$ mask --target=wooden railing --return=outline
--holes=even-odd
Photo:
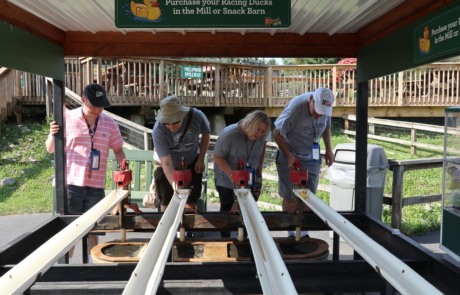
[[[263,66],[171,59],[147,58],[65,58],[65,77],[66,87],[81,96],[84,85],[95,82],[103,85],[106,89],[112,105],[117,106],[129,105],[157,107],[161,99],[169,95],[178,95],[185,104],[200,107],[283,107],[293,98],[306,92],[312,91],[321,86],[329,87],[336,96],[335,107],[355,107],[357,87],[356,65],[336,65]],[[460,104],[458,89],[460,81],[460,63],[436,63],[382,77],[369,81],[369,107],[430,106],[440,107]],[[21,91],[20,99],[26,104],[43,104],[46,98],[40,94],[38,78],[25,74],[23,88],[19,88],[19,80],[15,77],[16,92]],[[182,67],[187,65],[202,67],[203,77],[199,79],[181,78]]]

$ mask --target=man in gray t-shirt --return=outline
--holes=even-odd
[[[205,167],[204,161],[210,138],[210,124],[205,115],[197,109],[182,106],[178,96],[169,96],[161,101],[160,106],[160,110],[156,118],[157,121],[154,126],[152,135],[153,139],[154,147],[161,163],[161,167],[156,168],[154,174],[154,180],[150,188],[150,193],[156,193],[161,202],[161,210],[164,211],[168,205],[173,195],[174,177],[174,170],[178,168],[183,158],[184,158],[188,168],[192,170],[192,191],[188,199],[187,206],[193,209],[196,209],[194,205],[201,194],[201,189],[202,173]],[[199,138],[201,134],[201,143]]]
[[[301,165],[301,169],[308,169],[308,181],[307,185],[308,189],[315,193],[317,189],[321,164],[321,159],[319,156],[319,161],[312,161],[312,153],[316,151],[319,155],[319,140],[322,136],[325,146],[325,161],[328,166],[332,165],[334,159],[330,139],[330,133],[332,111],[332,107],[334,100],[334,96],[329,88],[320,87],[314,92],[305,93],[292,99],[285,107],[283,111],[274,124],[276,128],[273,132],[274,138],[278,145],[277,160],[276,159],[279,180],[278,185],[278,191],[283,200],[282,206],[284,211],[291,213],[295,212],[297,208],[297,203],[293,203],[292,184],[290,180],[290,170],[294,168],[294,164],[295,158],[299,158]],[[310,210],[305,205],[304,210]]]

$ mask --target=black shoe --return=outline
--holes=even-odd
[[[191,231],[187,231],[186,233],[186,237],[189,238],[193,238],[194,236],[192,232]]]
[[[295,238],[295,235],[296,234],[292,233],[287,237],[291,238]]]
[[[231,233],[229,232],[221,232],[221,238],[230,238],[231,237]]]
[[[309,238],[311,237],[307,234],[302,237],[304,238]]]

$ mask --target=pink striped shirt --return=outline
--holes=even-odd
[[[86,121],[83,116],[81,107],[67,112],[66,113],[66,141],[67,183],[78,186],[86,186],[96,188],[105,188],[106,170],[109,148],[116,151],[122,147],[123,142],[118,125],[111,117],[103,113],[100,113],[96,132],[93,138],[94,148],[100,151],[100,163],[99,170],[89,170],[90,164],[91,140]]]

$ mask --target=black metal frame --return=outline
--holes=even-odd
[[[359,175],[366,175],[367,135],[367,83],[358,83],[357,115],[356,182],[356,209],[354,213],[341,213],[344,217],[370,237],[408,265],[442,292],[446,294],[457,294],[460,289],[460,269],[403,235],[393,233],[391,228],[373,217],[365,214],[366,202],[366,178]],[[380,292],[384,294],[395,294],[395,289],[382,278],[377,271],[355,253],[353,260],[339,261],[340,244],[338,234],[333,234],[333,261],[287,261],[286,265],[296,288],[299,293],[362,292]],[[213,263],[166,263],[164,277],[157,294],[194,294],[262,293],[254,262]],[[56,193],[57,213],[64,215],[54,217],[0,249],[0,274],[1,276],[79,216],[66,216],[65,165],[64,142],[64,90],[62,81],[54,81],[54,116],[58,124],[63,127],[56,137],[55,153],[56,169]],[[121,294],[136,264],[125,264],[77,265],[59,264],[51,267],[26,293],[31,294]],[[261,212],[270,230],[290,230],[301,224],[303,229],[314,230],[330,230],[329,226],[313,213],[305,213],[301,216],[288,214],[284,212]],[[240,217],[223,213],[211,213],[205,212],[199,215],[184,215],[183,224],[187,230],[206,231],[235,230],[242,226]],[[161,213],[143,214],[144,215],[107,216],[93,229],[101,231],[119,229],[120,225],[139,231],[154,231],[161,218]]]

